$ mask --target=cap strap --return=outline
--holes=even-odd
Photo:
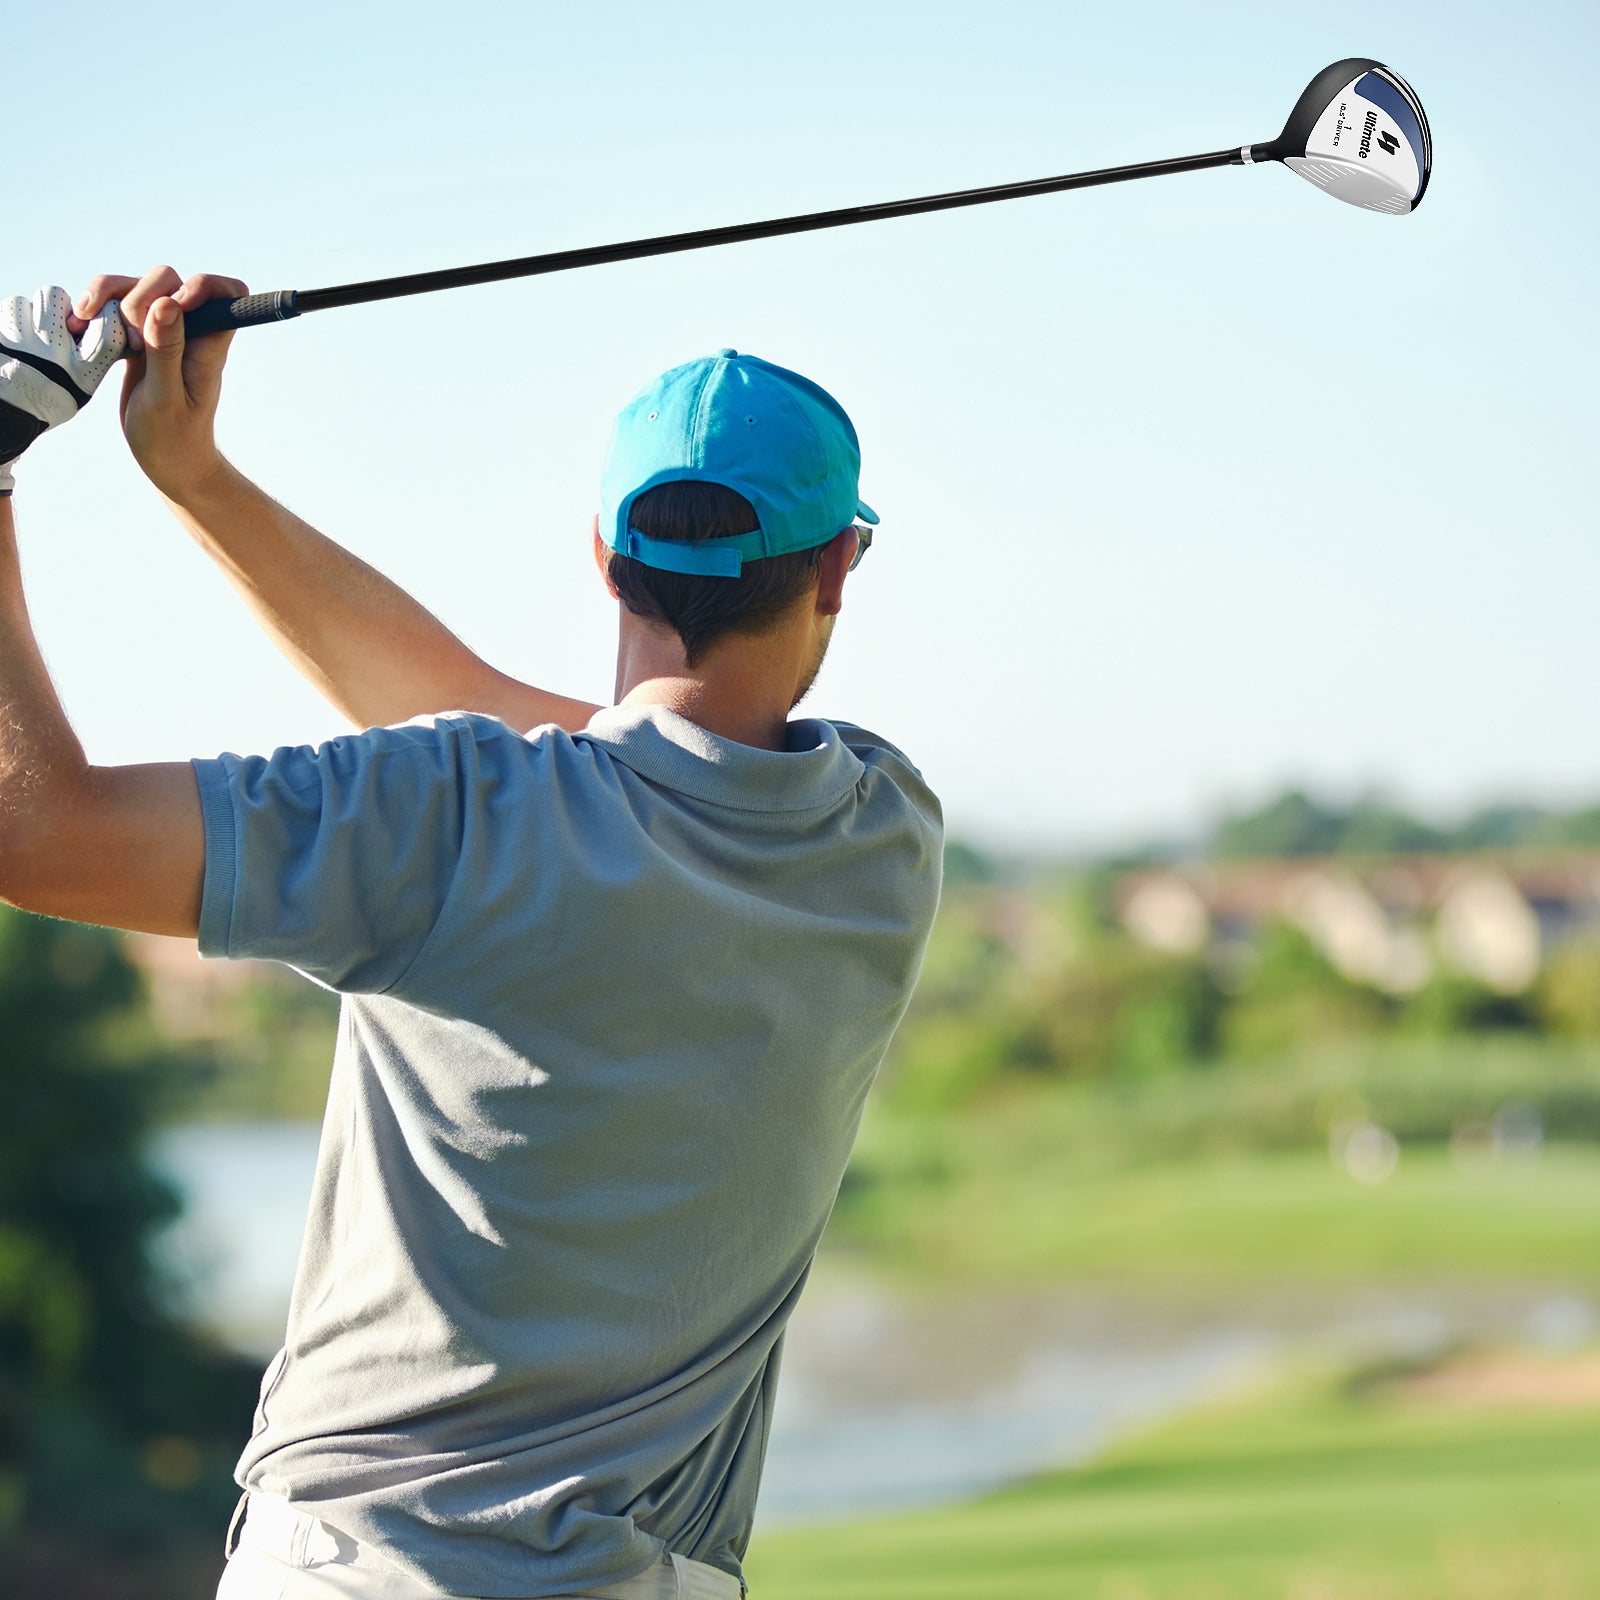
[[[652,567],[691,575],[739,577],[744,561],[762,559],[774,554],[797,553],[799,549],[813,549],[837,535],[830,535],[793,551],[771,551],[768,537],[760,528],[737,535],[695,541],[655,539],[629,527],[622,535],[622,542],[613,548]]]
[[[685,574],[736,578],[741,574],[743,555],[740,546],[746,535],[722,540],[692,541],[654,539],[630,528],[625,532],[623,553],[651,567]]]

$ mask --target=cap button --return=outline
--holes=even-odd
[[[733,359],[737,358],[738,354],[737,350],[730,348],[723,348],[718,351],[718,356],[723,359]]]

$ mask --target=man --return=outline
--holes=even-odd
[[[788,715],[814,679],[866,533],[855,431],[832,397],[797,375],[729,350],[665,374],[618,417],[592,536],[597,563],[620,608],[615,705],[605,709],[524,685],[490,668],[398,589],[255,489],[217,453],[212,430],[228,337],[183,343],[182,312],[244,285],[160,269],[140,279],[100,278],[73,308],[59,290],[0,308],[0,464],[84,403],[129,339],[123,427],[141,467],[296,665],[365,733],[266,757],[104,769],[88,765],[52,689],[26,619],[8,498],[0,499],[0,895],[47,914],[199,939],[204,954],[284,960],[345,995],[315,1187],[284,1346],[265,1374],[220,1596],[280,1600],[329,1595],[738,1598],[787,1319],[805,1282],[875,1070],[908,1000],[938,895],[939,806],[903,755],[862,729]]]

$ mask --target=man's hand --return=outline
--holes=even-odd
[[[222,471],[224,464],[214,441],[214,423],[231,332],[209,335],[186,346],[182,315],[215,298],[235,298],[248,292],[241,280],[215,275],[197,275],[183,281],[174,269],[163,265],[140,278],[106,275],[96,278],[75,305],[75,320],[92,318],[113,300],[120,300],[131,349],[121,402],[123,429],[136,460],[157,490],[179,505]]]
[[[10,495],[14,486],[10,467],[40,434],[72,418],[89,400],[110,367],[124,352],[126,341],[117,306],[108,295],[96,306],[94,319],[74,318],[68,293],[59,288],[41,288],[31,300],[18,296],[0,300],[0,495]]]

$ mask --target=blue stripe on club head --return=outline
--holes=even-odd
[[[1415,113],[1403,94],[1387,79],[1369,71],[1354,85],[1354,92],[1388,113],[1394,120],[1414,153],[1418,169],[1418,187],[1412,198],[1414,202],[1426,180],[1429,162],[1428,146]]]

